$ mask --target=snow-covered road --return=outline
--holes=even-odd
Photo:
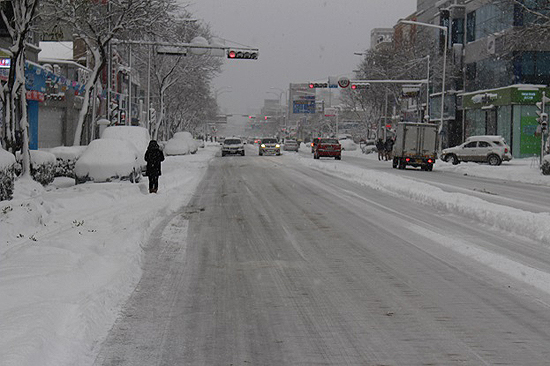
[[[496,167],[473,164],[450,165],[439,162],[432,173],[392,170],[390,163],[376,161],[371,157],[346,151],[343,161],[313,160],[310,154],[287,153],[280,157],[257,157],[249,146],[246,157],[214,158],[223,187],[204,181],[194,202],[205,201],[197,206],[206,210],[179,215],[189,202],[219,146],[210,146],[191,156],[169,158],[164,162],[159,195],[147,195],[146,181],[136,185],[121,183],[73,185],[60,179],[46,190],[30,182],[18,182],[14,200],[0,203],[0,365],[91,365],[101,342],[140,279],[151,237],[157,235],[166,249],[179,243],[180,256],[171,259],[214,261],[214,269],[224,259],[204,257],[190,246],[189,256],[181,249],[187,230],[187,219],[205,218],[212,221],[200,230],[196,220],[191,235],[199,240],[228,232],[227,252],[244,256],[217,269],[222,274],[240,276],[246,285],[230,284],[224,291],[258,295],[257,302],[243,308],[263,314],[255,325],[243,318],[243,323],[276,337],[278,327],[259,321],[271,316],[288,326],[311,319],[309,329],[316,337],[300,346],[312,350],[330,340],[345,343],[364,327],[374,326],[374,343],[359,353],[353,350],[363,346],[362,336],[343,349],[307,356],[306,361],[326,359],[354,365],[355,358],[372,351],[412,320],[427,320],[423,334],[436,335],[434,319],[450,317],[448,324],[472,337],[465,343],[456,333],[442,331],[442,341],[431,347],[428,340],[397,343],[405,349],[395,361],[428,346],[438,358],[445,348],[443,339],[457,345],[447,349],[475,364],[470,339],[488,354],[498,348],[504,356],[510,352],[498,343],[515,337],[529,346],[532,364],[546,355],[538,347],[546,338],[549,283],[550,216],[546,207],[549,182],[527,159]],[[378,320],[378,311],[361,313],[359,300],[372,301],[359,293],[345,300],[350,290],[366,287],[380,297],[374,303],[388,307],[386,317]],[[271,355],[285,364],[294,357],[305,357],[298,348],[275,340]],[[250,283],[264,272],[269,273],[266,290],[283,291],[283,301]],[[483,333],[486,339],[471,333],[484,316],[500,324]],[[472,176],[491,178],[478,191],[463,184]],[[244,243],[252,252],[240,252],[237,243],[246,226],[253,234]],[[249,350],[240,350],[242,355],[257,355],[260,345],[241,334],[240,342],[251,341]],[[537,183],[522,198],[512,197],[524,187],[511,181]],[[224,256],[221,243],[210,240],[204,245],[213,245],[211,255]],[[225,282],[215,276],[205,290],[222,289]],[[215,319],[191,329],[207,333],[208,327],[217,324]],[[303,266],[286,257],[297,255],[312,262]],[[407,316],[399,326],[391,323],[404,308]],[[286,321],[280,312],[287,306],[297,306]],[[457,308],[467,298],[474,313]],[[184,356],[205,360],[204,350]],[[262,228],[272,230],[273,241],[258,230]],[[377,354],[377,362],[392,361],[387,355]],[[226,220],[212,214],[212,207],[220,209]],[[228,341],[224,349],[245,347]],[[221,227],[209,235],[207,228],[220,223]],[[510,356],[507,362],[523,365],[516,357]],[[418,332],[407,331],[402,336],[419,337]],[[501,185],[490,180],[499,177],[508,182]],[[319,331],[333,324],[339,331]],[[334,238],[342,245],[339,252],[334,247]],[[349,316],[332,309],[349,309]],[[501,357],[481,355],[497,362]],[[197,350],[208,345],[196,341]],[[223,348],[211,356],[223,356]],[[234,318],[221,318],[221,322],[231,322]],[[317,199],[306,202],[313,192]],[[289,328],[281,333],[290,336]]]
[[[214,365],[237,364],[268,365],[322,364],[337,365],[380,364],[402,365],[447,364],[477,365],[481,364],[542,365],[548,360],[550,286],[550,256],[545,243],[498,228],[463,212],[463,206],[474,203],[477,210],[486,205],[484,215],[496,214],[498,205],[459,193],[439,192],[437,188],[427,189],[435,198],[417,192],[430,186],[387,173],[382,184],[376,184],[381,176],[365,179],[373,170],[360,172],[349,164],[291,154],[280,157],[258,157],[251,153],[244,157],[215,158],[191,205],[181,213],[189,219],[189,236],[183,247],[170,233],[183,226],[181,217],[164,226],[166,239],[146,255],[145,277],[114,327],[95,365]],[[519,210],[502,206],[502,210],[512,214]]]

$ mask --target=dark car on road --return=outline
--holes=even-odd
[[[341,160],[341,150],[342,150],[340,142],[334,138],[320,138],[314,148],[314,159],[318,159],[321,157],[333,157],[337,160]]]

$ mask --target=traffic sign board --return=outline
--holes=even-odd
[[[346,88],[350,85],[350,81],[349,78],[343,77],[341,77],[338,81],[338,85],[342,88]]]

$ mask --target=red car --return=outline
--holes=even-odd
[[[337,160],[341,160],[341,145],[337,139],[333,138],[321,138],[315,145],[314,155],[314,159],[318,159],[321,157],[333,157]]]

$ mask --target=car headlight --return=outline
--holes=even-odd
[[[265,148],[265,144],[261,144],[261,147],[264,148]]]
[[[278,144],[276,144],[276,148],[280,148],[280,145]]]

